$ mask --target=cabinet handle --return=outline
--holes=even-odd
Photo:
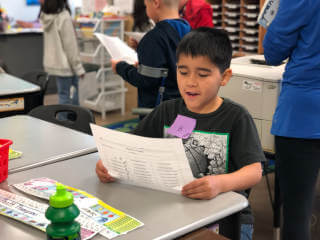
[[[268,84],[267,89],[275,89],[277,87],[274,85],[269,85]]]

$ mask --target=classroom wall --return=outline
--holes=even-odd
[[[11,17],[15,20],[32,21],[36,20],[38,16],[39,12],[39,6],[27,6],[26,4],[26,0],[0,0],[0,6],[6,9],[7,13],[8,13],[9,17]],[[72,12],[74,12],[74,8],[80,6],[82,6],[82,0],[71,0],[67,1],[69,2]]]
[[[36,20],[39,12],[39,6],[27,6],[26,4],[26,0],[0,0],[0,6],[7,10],[8,15],[16,20],[32,21]]]

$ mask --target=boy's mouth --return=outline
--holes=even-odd
[[[198,94],[200,93],[190,92],[186,92],[186,95],[192,97],[200,95]]]

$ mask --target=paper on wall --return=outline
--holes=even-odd
[[[262,9],[259,14],[258,19],[258,23],[267,29],[273,20],[278,10],[280,0],[266,0],[264,4]]]
[[[86,14],[84,15],[90,14],[94,12],[98,12],[103,10],[102,9],[107,5],[107,0],[82,0],[82,14]]]
[[[108,36],[100,33],[95,33],[95,35],[106,49],[110,55],[112,59],[121,60],[121,61],[125,61],[130,64],[134,64],[138,62],[138,60],[137,53],[124,42],[120,39],[117,37]]]
[[[94,5],[94,0],[82,0],[82,6],[81,11],[82,9],[82,14],[85,14],[86,15],[94,12],[94,8],[95,4]]]
[[[148,138],[120,132],[91,124],[91,128],[93,133],[100,157],[104,165],[112,176],[124,183],[175,193],[179,193],[184,185],[194,180],[190,166],[183,147],[182,140],[178,138]]]
[[[132,0],[113,0],[114,7],[115,6],[119,8],[121,13],[124,14],[129,14],[133,13],[134,1]]]

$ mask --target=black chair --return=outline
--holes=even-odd
[[[24,80],[39,86],[41,90],[39,94],[39,105],[43,105],[44,103],[44,97],[47,89],[49,77],[48,74],[42,71],[31,71],[26,73],[25,73],[20,77]]]
[[[90,123],[95,123],[95,118],[91,111],[85,108],[80,106],[70,105],[65,105],[59,104],[57,105],[51,105],[39,106],[31,110],[28,114],[33,117],[37,118],[53,123],[73,129],[87,134],[92,135],[91,129],[90,127]],[[67,117],[67,120],[62,120],[58,117],[60,113],[66,113]]]

